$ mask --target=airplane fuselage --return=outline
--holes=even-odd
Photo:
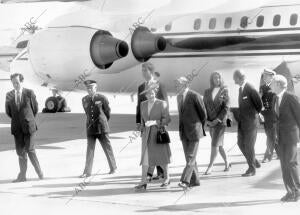
[[[265,6],[252,10],[226,14],[215,14],[205,13],[185,15],[157,29],[147,26],[154,34],[162,36],[167,40],[166,50],[153,55],[150,60],[155,66],[156,71],[160,72],[161,76],[160,80],[165,83],[168,91],[175,92],[174,80],[182,75],[191,80],[191,87],[201,93],[209,86],[209,76],[214,70],[222,73],[231,95],[233,106],[237,105],[237,88],[232,79],[234,69],[244,69],[248,81],[258,88],[261,81],[261,73],[265,67],[273,69],[285,61],[284,66],[277,69],[278,73],[285,75],[293,85],[296,94],[300,97],[300,87],[298,83],[300,75],[300,20],[298,16],[300,5],[282,5],[280,6]],[[46,53],[40,52],[37,59],[30,56],[32,47],[38,48],[43,39],[37,36],[40,43],[30,42],[24,54],[16,57],[11,66],[12,71],[21,71],[27,68],[27,73],[32,74],[38,82],[64,90],[84,89],[82,84],[74,85],[78,80],[93,79],[99,82],[101,91],[121,93],[135,92],[142,81],[140,62],[134,59],[131,50],[128,56],[114,62],[112,66],[106,69],[97,69],[87,57],[83,61],[75,48],[68,56],[61,53]],[[58,42],[65,42],[59,36],[61,31],[79,32],[89,26],[74,26],[67,29],[46,29],[43,35],[46,40],[50,34],[57,36]],[[113,35],[122,40],[121,33],[113,33]],[[80,37],[75,40],[77,43],[81,41]],[[55,44],[49,44],[49,48],[55,46]],[[67,44],[71,39],[65,39]],[[34,65],[39,65],[39,69]],[[129,39],[125,41],[130,43]]]

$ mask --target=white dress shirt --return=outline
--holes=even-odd
[[[278,106],[279,108],[282,100],[283,95],[286,90],[285,89],[283,90],[277,95],[278,99]]]
[[[186,96],[189,90],[189,88],[186,88],[182,95],[183,95],[183,98],[182,103],[184,103]]]
[[[15,91],[15,103],[17,106],[17,100],[18,92],[16,89]],[[19,91],[20,94],[20,103],[22,100],[22,94],[23,88],[21,87]]]
[[[214,100],[216,96],[220,89],[220,87],[215,87],[212,92],[212,100]]]

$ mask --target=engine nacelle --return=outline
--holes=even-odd
[[[107,31],[98,30],[93,36],[91,40],[90,47],[90,53],[92,60],[97,67],[101,69],[105,69],[111,66],[115,60],[124,57],[128,54],[128,48],[129,50],[127,43],[121,40],[115,38]]]
[[[143,62],[147,61],[153,54],[163,51],[166,47],[166,40],[161,36],[156,35],[150,32],[151,31],[147,28],[142,26],[139,26],[134,32],[131,39],[131,44],[132,52],[135,57],[138,61]]]
[[[57,81],[70,80],[70,74],[75,78],[86,71],[96,67],[100,69],[105,69],[111,66],[114,61],[126,56],[129,49],[127,43],[121,40],[114,38],[109,32],[86,27],[66,27],[62,28],[49,28],[39,32],[33,36],[28,45],[29,56],[34,72],[45,79],[49,79],[50,82]]]

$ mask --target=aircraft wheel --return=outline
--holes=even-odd
[[[57,112],[58,106],[58,102],[57,98],[54,97],[50,97],[46,100],[45,104],[45,108],[47,112],[53,113]]]

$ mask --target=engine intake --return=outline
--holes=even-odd
[[[138,61],[143,62],[147,61],[153,54],[163,51],[166,47],[166,39],[161,36],[156,35],[150,32],[151,31],[147,28],[142,26],[139,26],[134,32],[131,39],[131,46],[133,54]]]
[[[121,40],[114,38],[108,31],[100,30],[93,35],[93,36],[91,40],[90,47],[90,52],[91,58],[93,62],[97,67],[101,69],[105,69],[111,66],[115,60],[119,59],[123,57],[127,56],[129,49],[127,43]]]

